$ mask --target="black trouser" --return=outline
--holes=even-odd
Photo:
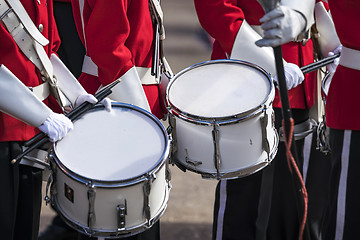
[[[141,233],[134,236],[124,238],[120,238],[118,239],[131,240],[159,240],[160,238],[160,223],[158,220],[151,228]],[[91,238],[81,234],[79,236],[79,240],[92,240],[97,238]]]
[[[213,239],[221,239],[225,240],[240,239],[258,239],[291,240],[298,239],[299,229],[300,224],[299,219],[303,215],[302,201],[296,193],[293,181],[293,177],[289,171],[286,156],[284,144],[280,141],[277,155],[270,165],[265,168],[261,171],[248,177],[220,182],[217,186],[214,211]],[[309,196],[309,208],[319,210],[313,214],[310,214],[312,219],[324,214],[324,198],[318,202],[314,199],[316,195]],[[312,193],[316,191],[317,186],[310,183],[318,178],[313,168],[322,164],[314,164],[311,159],[309,166],[307,184],[310,184]],[[292,110],[293,117],[296,125],[308,119],[308,110]],[[304,139],[296,141],[296,146],[299,159],[299,168],[302,172],[303,158]],[[281,114],[280,109],[275,109],[275,123],[277,130],[281,125]],[[314,236],[319,235],[319,230],[318,223],[315,222],[310,229]],[[316,154],[311,153],[311,157],[326,157],[319,152],[320,156]],[[301,202],[298,208],[297,202]],[[312,149],[315,150],[315,144]],[[323,161],[321,163],[327,163]]]
[[[71,3],[63,2],[58,2],[54,1],[54,15],[59,34],[61,40],[61,44],[59,49],[57,53],[63,62],[77,79],[80,75],[82,70],[82,66],[85,53],[86,52],[77,32],[72,10]]]
[[[19,164],[11,165],[11,160],[22,152],[21,144],[18,142],[0,142],[0,181],[2,185],[0,201],[0,238],[8,240],[28,240],[37,239],[39,227],[41,204],[41,199],[42,171],[38,169]]]
[[[360,220],[359,216],[360,210],[360,189],[359,185],[360,153],[360,131],[340,130],[330,129],[330,143],[332,155],[332,163],[331,180],[329,185],[330,203],[330,213],[326,230],[326,234],[324,239],[328,240],[339,239],[347,240],[358,239],[360,235]]]
[[[327,188],[330,180],[331,162],[331,154],[325,154],[316,149],[317,134],[313,134],[311,142],[311,146],[305,146],[310,148],[310,156],[309,156],[303,160],[308,159],[308,164],[306,176],[306,187],[308,195],[308,210],[307,221],[309,229],[310,235],[310,239],[314,240],[318,240],[323,239],[322,235],[322,231],[324,226],[327,214],[328,207],[328,201],[329,203]],[[305,139],[305,143],[309,139]]]

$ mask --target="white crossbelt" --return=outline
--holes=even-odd
[[[157,80],[154,75],[153,77],[151,73],[151,68],[140,67],[136,67],[136,69],[142,84],[144,85],[159,84],[158,78]],[[98,77],[98,68],[97,66],[92,60],[89,56],[85,56],[84,59],[82,68],[82,72],[86,73],[90,75]]]
[[[53,69],[50,61],[43,47],[49,43],[47,39],[40,33],[31,20],[26,11],[18,0],[0,0],[0,15],[1,21],[15,41],[20,49],[37,68],[42,72],[44,71],[52,77]],[[36,96],[41,100],[43,100],[48,97],[50,93],[49,88],[49,84],[40,84],[42,85],[35,87],[30,88]]]
[[[342,48],[339,64],[345,67],[357,70],[360,70],[360,51],[358,50],[353,49],[349,48],[343,46]]]

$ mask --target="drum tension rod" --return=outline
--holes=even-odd
[[[270,156],[270,145],[267,136],[267,132],[268,118],[268,114],[266,112],[267,109],[265,107],[263,110],[264,116],[260,118],[261,127],[262,131],[262,145],[264,150],[267,154],[267,161],[269,162],[271,161]]]
[[[214,119],[212,126],[213,124],[212,137],[213,135],[214,151],[214,163],[217,173],[217,178],[220,178],[220,164],[221,162],[220,157],[219,140],[219,134],[218,125]]]
[[[118,231],[124,230],[125,229],[125,225],[126,223],[125,218],[127,214],[127,202],[125,198],[124,200],[122,200],[120,204],[116,206],[117,214],[117,219],[118,227]]]
[[[93,231],[93,227],[94,225],[96,220],[95,211],[94,206],[95,208],[95,203],[96,191],[94,186],[91,181],[87,184],[89,188],[87,192],[88,196],[89,203],[88,218],[88,225],[91,235]]]

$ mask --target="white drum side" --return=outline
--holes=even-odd
[[[255,172],[266,166],[273,158],[277,151],[279,139],[274,126],[272,103],[275,95],[274,87],[268,74],[256,65],[242,61],[232,60],[216,60],[195,65],[184,70],[174,77],[167,89],[167,96],[170,107],[169,111],[173,120],[170,123],[175,141],[174,154],[174,160],[179,164],[192,171],[199,173],[204,177],[227,179],[245,176]],[[262,111],[266,109],[267,120],[266,131],[264,131],[260,120],[266,115]],[[215,148],[215,140],[213,136],[214,124],[217,125],[218,135],[218,141]],[[262,139],[268,139],[270,150],[269,155],[265,150]],[[215,160],[216,150],[219,150],[220,168],[216,167]]]
[[[101,107],[87,113],[74,123],[75,127],[71,134],[55,145],[52,154],[52,160],[54,179],[52,187],[52,199],[55,206],[67,221],[69,225],[86,234],[90,233],[94,236],[111,237],[121,234],[132,235],[144,230],[153,224],[164,212],[168,201],[170,186],[166,176],[169,147],[167,132],[161,123],[155,117],[143,110],[126,104],[118,104],[114,103],[112,113],[108,113]],[[126,199],[126,207],[125,226],[119,230],[117,206],[124,203]],[[95,216],[92,227],[88,225],[90,204],[94,207]],[[147,198],[150,211],[150,218],[146,220],[145,205]],[[89,190],[95,190],[95,197],[93,203],[88,199]],[[150,188],[147,197],[144,191],[144,185],[148,185],[150,182]]]
[[[236,124],[225,125],[218,127],[219,132],[220,166],[220,174],[222,174],[244,170],[262,162],[266,162],[268,157],[263,148],[262,132],[260,118],[264,115],[261,114],[249,120]],[[200,173],[205,173],[216,174],[217,172],[215,165],[214,155],[215,151],[214,146],[214,141],[212,136],[213,126],[195,125],[177,117],[176,122],[177,151],[175,154],[175,159],[187,168]],[[277,140],[272,120],[273,109],[270,106],[267,111],[269,115],[267,127],[267,137],[270,146],[270,150],[275,151],[274,148],[277,148]],[[198,166],[189,162],[202,162]]]
[[[144,207],[144,192],[143,187],[145,183],[143,180],[142,182],[127,185],[115,187],[97,187],[95,182],[95,189],[96,193],[95,198],[95,222],[93,228],[96,231],[103,231],[116,232],[118,228],[117,223],[117,214],[116,207],[126,199],[127,213],[125,220],[125,230],[145,226],[146,222],[143,211]],[[89,208],[88,191],[89,187],[71,178],[65,174],[59,169],[56,170],[56,184],[57,194],[55,195],[56,201],[56,206],[63,216],[72,222],[80,226],[88,227],[88,214]],[[165,178],[165,166],[164,164],[156,174],[156,178],[151,184],[151,189],[149,197],[150,213],[151,219],[158,217],[165,210],[167,203],[169,191],[168,184]],[[65,195],[65,184],[73,190],[73,203]]]

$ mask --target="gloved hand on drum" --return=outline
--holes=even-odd
[[[85,102],[88,102],[92,104],[96,104],[98,102],[96,98],[91,94],[85,93],[87,94],[83,94],[78,97],[75,102],[75,107],[79,106],[80,105]],[[103,100],[99,102],[100,104],[104,105],[105,109],[109,112],[111,111],[111,100],[108,98],[104,98]]]
[[[328,65],[327,64],[327,69],[330,73],[334,73],[335,72],[337,67],[339,64],[339,57],[335,59],[334,62]],[[342,49],[342,45],[340,43],[340,45],[336,47],[333,51],[328,53],[328,57],[332,56],[338,53],[341,53]]]
[[[256,41],[256,45],[260,47],[268,46],[275,47],[291,41],[297,37],[306,27],[306,20],[302,14],[288,7],[284,6],[279,6],[274,9],[263,16],[260,20],[261,26],[264,32],[262,33],[264,34],[263,39]]]
[[[287,89],[289,90],[296,87],[303,82],[304,78],[304,76],[301,70],[296,64],[290,63],[286,63],[284,67],[285,78]],[[278,86],[278,80],[277,75],[276,75],[273,80]]]
[[[38,127],[41,131],[48,135],[49,138],[51,142],[55,142],[62,139],[62,138],[66,136],[68,132],[72,130],[74,126],[70,119],[65,116],[65,115],[52,112],[42,125]]]

